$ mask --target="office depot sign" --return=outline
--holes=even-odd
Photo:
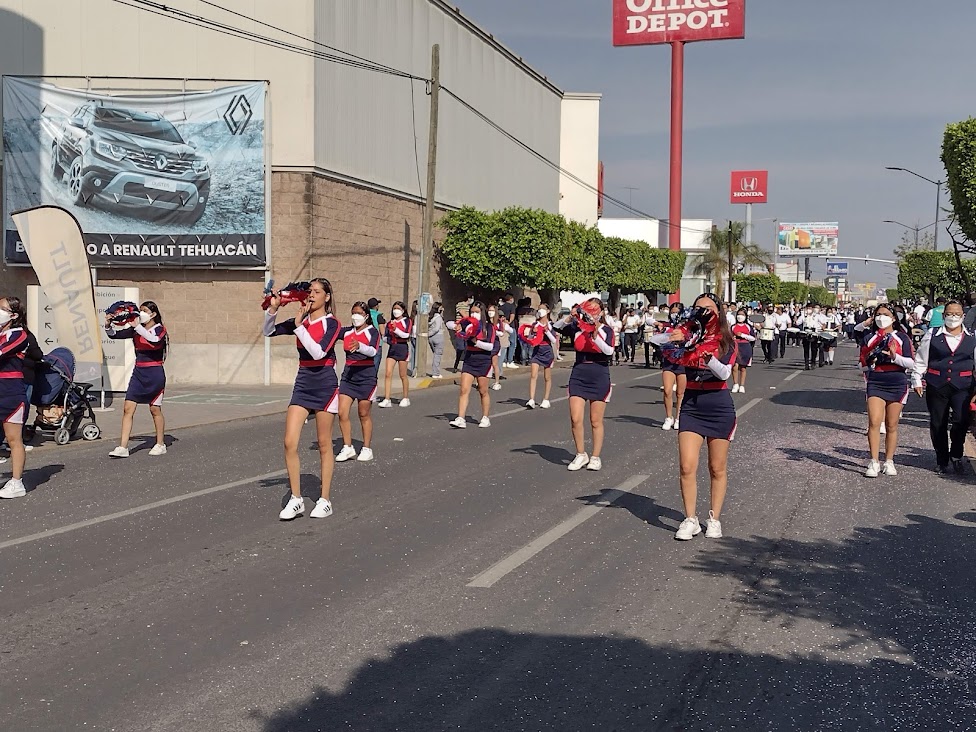
[[[678,41],[687,42],[745,38],[745,0],[613,0],[613,46],[660,44]]]
[[[731,175],[730,202],[734,204],[755,203],[767,203],[768,195],[768,171],[733,171]]]

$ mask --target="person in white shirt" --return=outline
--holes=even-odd
[[[777,306],[775,312],[775,322],[777,333],[777,338],[776,342],[780,359],[785,358],[787,342],[788,330],[791,325],[791,319],[784,311],[783,306]]]
[[[628,308],[622,319],[623,346],[624,358],[625,362],[634,363],[636,354],[637,334],[642,321],[633,308]]]
[[[619,365],[622,347],[621,343],[622,319],[614,317],[611,310],[608,307],[604,320],[606,325],[613,329],[615,348],[613,356],[613,361],[614,365]]]
[[[824,357],[821,348],[821,340],[817,334],[825,329],[826,317],[821,313],[819,305],[808,304],[803,314],[798,321],[798,325],[802,332],[804,359],[804,370],[810,370],[824,365]]]
[[[832,307],[827,307],[824,319],[824,335],[821,339],[822,349],[822,359],[828,365],[834,365],[834,350],[840,330],[841,324],[840,318]]]

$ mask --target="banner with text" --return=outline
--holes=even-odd
[[[782,257],[813,256],[838,256],[838,246],[839,224],[835,222],[815,222],[813,223],[780,223],[778,229],[778,255]]]
[[[56,86],[38,78],[3,77],[3,127],[4,253],[7,263],[28,263],[27,253],[10,216],[15,211],[49,204],[66,209],[79,221],[91,266],[154,266],[260,267],[266,263],[265,108],[266,85],[262,82],[204,91],[115,96]]]
[[[613,0],[613,46],[664,44],[678,41],[685,42],[745,38],[745,0]]]

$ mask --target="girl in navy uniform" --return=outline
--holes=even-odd
[[[529,399],[526,406],[530,409],[536,408],[535,395],[537,378],[541,369],[544,377],[544,398],[539,406],[544,409],[548,409],[551,405],[549,400],[552,384],[552,370],[555,359],[555,353],[559,345],[559,338],[553,331],[549,316],[549,311],[547,305],[541,305],[537,312],[538,321],[530,326],[527,341],[533,348],[530,365]]]
[[[706,521],[706,538],[722,538],[720,518],[727,489],[727,464],[729,448],[736,430],[736,412],[727,384],[736,355],[736,344],[728,323],[724,307],[713,294],[706,294],[695,300],[694,308],[703,308],[704,337],[694,346],[675,359],[686,367],[687,385],[681,408],[681,423],[678,437],[680,470],[680,485],[686,518],[681,523],[675,535],[676,540],[689,540],[701,532],[697,511],[697,472],[702,444],[707,442],[709,471],[711,480],[709,517]],[[668,337],[676,344],[687,340],[688,331],[679,325]]]
[[[10,449],[12,468],[12,476],[0,490],[0,499],[11,499],[26,496],[26,488],[22,480],[26,459],[26,453],[22,438],[25,415],[27,410],[26,389],[23,371],[23,356],[28,344],[28,339],[25,331],[26,315],[24,307],[19,298],[10,296],[0,300],[0,417],[3,421],[3,432]]]
[[[334,512],[329,498],[334,467],[334,456],[332,450],[332,431],[339,400],[338,380],[335,369],[336,358],[334,350],[341,326],[332,313],[334,298],[331,284],[326,278],[316,278],[310,282],[309,296],[296,318],[275,324],[280,298],[274,296],[266,313],[263,331],[266,336],[295,335],[299,359],[299,367],[286,416],[284,443],[284,456],[292,496],[278,516],[283,520],[291,520],[304,513],[304,502],[300,488],[300,463],[298,449],[302,427],[310,415],[314,415],[321,462],[322,485],[321,495],[310,514],[311,518],[326,518]]]
[[[110,317],[106,316],[106,334],[113,339],[132,339],[135,351],[136,362],[126,393],[123,409],[120,443],[109,455],[116,458],[129,458],[128,442],[130,437],[136,406],[140,404],[148,404],[155,428],[156,443],[148,454],[152,456],[164,455],[167,450],[164,440],[165,421],[161,408],[166,381],[164,363],[168,346],[168,336],[157,305],[151,301],[146,301],[140,307],[138,322],[134,321],[124,327],[113,326]]]
[[[492,372],[494,379],[494,383],[490,388],[496,392],[502,388],[500,381],[501,377],[501,372],[499,355],[502,347],[502,333],[507,333],[509,334],[514,332],[510,325],[502,317],[496,305],[488,305],[488,313],[489,319],[495,329],[495,339],[492,351]]]
[[[687,381],[684,366],[675,362],[662,353],[662,387],[665,412],[665,420],[662,425],[663,430],[679,429],[680,408],[685,392]],[[659,334],[671,334],[685,307],[681,302],[670,305],[668,323],[659,327]],[[675,403],[678,407],[675,412]]]
[[[572,370],[568,389],[572,434],[577,454],[567,467],[571,472],[585,468],[596,471],[602,468],[601,454],[604,438],[604,412],[613,392],[609,367],[615,352],[615,334],[612,326],[607,325],[602,302],[597,298],[592,298],[573,308],[570,314],[552,326],[573,338],[576,360]],[[591,458],[585,451],[583,419],[587,402],[590,408],[590,420],[593,447]]]
[[[865,474],[869,477],[877,477],[881,472],[893,476],[898,474],[893,461],[898,439],[898,425],[903,407],[907,400],[909,392],[909,381],[906,371],[914,366],[913,350],[910,336],[898,327],[893,311],[888,305],[878,305],[873,316],[856,326],[855,330],[861,333],[860,364],[865,374],[868,418],[868,442],[871,458]],[[886,428],[885,441],[885,462],[882,466],[879,460],[881,428],[883,422]]]
[[[465,352],[460,382],[458,417],[450,422],[451,426],[461,429],[466,427],[465,416],[472,384],[476,382],[481,399],[482,415],[479,427],[484,428],[490,427],[490,399],[488,383],[492,368],[492,355],[497,337],[495,328],[486,316],[487,309],[482,302],[476,301],[471,304],[468,316],[460,320],[456,325],[458,336],[465,344]]]
[[[390,398],[394,363],[398,367],[402,388],[402,397],[399,403],[399,407],[410,407],[409,393],[408,364],[410,356],[410,340],[412,329],[411,319],[405,315],[405,304],[399,301],[393,304],[391,319],[386,325],[386,340],[389,345],[386,363],[384,397],[378,406],[382,408],[392,407],[392,402]]]
[[[371,447],[372,427],[371,408],[377,389],[377,379],[372,360],[380,346],[380,333],[373,327],[368,315],[368,306],[363,302],[356,302],[352,307],[351,314],[352,326],[340,329],[338,337],[346,353],[346,363],[339,389],[339,423],[343,441],[343,447],[336,457],[336,462],[344,462],[353,458],[365,463],[374,459]],[[358,412],[363,434],[363,447],[358,456],[352,444],[352,430],[350,414],[353,401],[358,401]]]
[[[730,329],[735,339],[737,353],[733,370],[733,380],[732,393],[745,393],[745,386],[748,368],[752,366],[756,336],[755,330],[748,320],[748,312],[745,308],[741,308],[736,312],[735,323]]]

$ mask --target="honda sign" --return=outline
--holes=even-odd
[[[613,42],[615,46],[641,45],[745,38],[745,0],[613,0]]]
[[[767,203],[768,183],[768,171],[733,171],[731,175],[731,190],[730,199],[732,204],[755,203]]]

